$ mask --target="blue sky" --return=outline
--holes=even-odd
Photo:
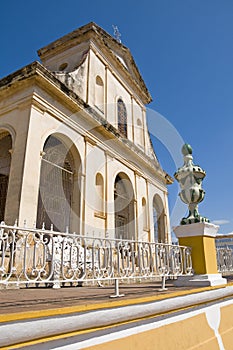
[[[0,23],[1,41],[1,54],[0,77],[5,76],[33,61],[38,59],[36,50],[69,32],[91,21],[95,22],[111,34],[113,34],[112,24],[117,25],[121,33],[122,43],[130,49],[153,98],[153,102],[147,107],[158,112],[169,121],[185,142],[192,144],[194,155],[194,161],[205,169],[207,174],[203,184],[206,194],[204,202],[200,204],[199,209],[202,215],[209,217],[211,221],[224,220],[229,222],[220,226],[220,232],[233,232],[232,198],[233,194],[232,181],[233,166],[232,143],[233,119],[233,0],[146,0],[142,2],[122,0],[114,1],[107,0],[89,1],[70,0],[64,1],[54,0],[34,2],[26,0],[22,2],[12,0],[1,4],[1,19]],[[161,142],[153,138],[156,153],[164,169],[172,176],[177,169],[172,155],[166,148],[166,141]],[[171,213],[174,208],[178,192],[178,184],[174,184],[168,188]],[[173,220],[172,224],[178,224]],[[180,167],[182,161],[180,156]]]

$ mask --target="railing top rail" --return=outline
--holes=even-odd
[[[38,233],[52,235],[56,236],[58,235],[68,237],[73,237],[83,239],[98,241],[98,240],[101,241],[121,243],[123,242],[127,243],[142,244],[146,244],[157,245],[161,246],[172,247],[187,248],[192,249],[189,247],[175,244],[167,243],[152,242],[143,240],[123,239],[112,238],[108,237],[100,237],[88,235],[82,235],[75,233],[77,232],[70,233],[72,232],[62,232],[51,230],[44,229],[40,229],[33,227],[32,228],[15,225],[7,225],[3,222],[1,222],[0,225],[0,229],[6,229],[19,231],[23,232],[34,233]]]
[[[215,238],[215,240],[225,239],[226,238],[233,238],[233,233],[229,234],[218,234]]]

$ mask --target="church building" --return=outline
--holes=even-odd
[[[12,226],[17,218],[19,226],[23,226],[50,229],[61,232],[67,231],[87,236],[131,239],[170,243],[171,242],[167,191],[167,185],[172,183],[172,179],[161,167],[154,152],[147,126],[146,113],[146,105],[151,102],[151,97],[128,48],[94,23],[89,23],[42,48],[38,52],[40,60],[32,63],[0,80],[0,220]]]

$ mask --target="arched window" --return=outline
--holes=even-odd
[[[130,180],[127,175],[123,173],[119,173],[116,177],[115,181],[114,190],[114,199],[115,221],[115,227],[116,233],[115,235],[117,239],[135,239],[134,213],[134,193],[132,185]]]
[[[148,228],[148,220],[147,211],[146,200],[143,196],[142,201],[142,216],[143,226],[143,230],[147,230]]]
[[[98,174],[97,172],[95,181],[96,191],[96,195],[95,208],[97,213],[104,214],[104,182],[103,177],[99,172]]]
[[[165,216],[163,204],[161,198],[156,194],[153,199],[153,212],[154,232],[154,240],[155,242],[164,243],[166,239],[165,238]]]
[[[103,81],[100,76],[96,76],[95,89],[95,105],[100,111],[104,112],[104,85]]]
[[[136,142],[141,146],[143,146],[144,142],[142,141],[144,140],[143,135],[143,128],[141,120],[138,117],[137,121],[136,132]]]
[[[12,140],[10,134],[7,132],[3,132],[5,133],[0,134],[0,222],[4,221],[5,211],[6,202],[7,198],[8,186],[10,172],[11,160],[11,156],[10,152],[12,148]]]
[[[121,134],[125,137],[127,137],[127,112],[126,107],[122,99],[120,97],[117,102],[117,106],[118,120],[118,129]]]
[[[70,150],[58,137],[51,135],[45,142],[41,164],[41,169],[37,217],[37,227],[41,228],[44,222],[46,228],[49,229],[52,223],[55,231],[65,231],[67,226],[70,229],[74,229],[74,223],[71,221],[79,220],[80,214],[80,203],[79,184],[78,185],[79,179],[77,175],[75,175],[75,167],[78,171],[76,163],[80,165],[80,160],[77,153],[75,161],[71,150],[73,146],[72,145]],[[80,228],[76,224],[76,230]],[[74,193],[74,188],[76,189],[75,196]]]

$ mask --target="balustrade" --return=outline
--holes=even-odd
[[[31,229],[24,227],[8,226],[1,222],[0,227],[0,285],[8,286],[15,284],[19,286],[44,285],[52,285],[55,289],[64,284],[69,283],[75,286],[81,283],[92,282],[102,283],[118,279],[120,281],[126,280],[138,281],[144,278],[175,277],[182,275],[188,275],[192,273],[191,248],[176,245],[129,240],[101,238],[86,236],[81,236],[75,233],[64,233],[42,229]]]

